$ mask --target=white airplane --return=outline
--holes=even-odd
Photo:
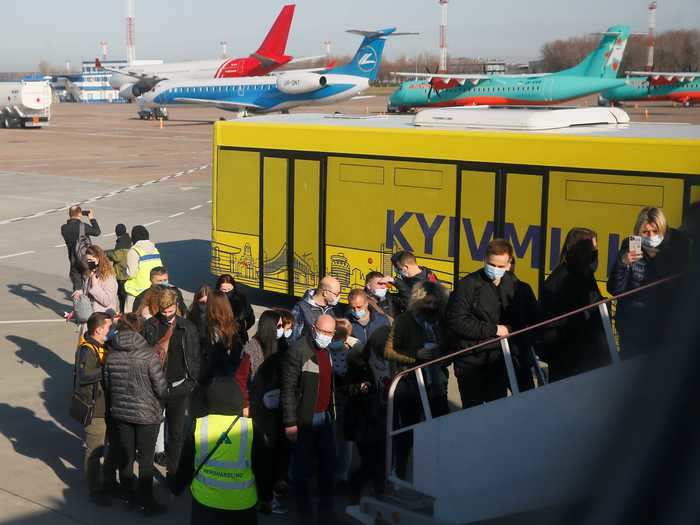
[[[294,59],[285,54],[289,33],[296,5],[291,4],[283,7],[259,49],[248,57],[225,59],[178,62],[154,65],[131,65],[121,69],[104,68],[97,59],[96,67],[113,73],[110,82],[111,87],[118,90],[121,97],[129,100],[134,99],[151,90],[158,84],[165,80],[211,79],[245,77],[265,75],[284,65],[324,58],[324,55]]]

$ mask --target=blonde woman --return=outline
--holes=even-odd
[[[103,249],[96,245],[92,245],[87,248],[85,258],[88,269],[84,275],[84,291],[89,297],[91,301],[93,312],[101,312],[108,313],[113,315],[119,312],[118,285],[112,264]]]
[[[632,290],[686,270],[689,258],[689,243],[680,233],[670,228],[663,210],[656,207],[645,207],[640,212],[634,226],[633,237],[641,237],[641,247],[633,246],[630,250],[630,238],[625,239],[609,275],[607,291],[614,296]],[[616,324],[620,337],[622,356],[628,357],[659,347],[663,340],[663,319],[670,303],[671,287],[666,284],[633,295],[617,302]],[[635,245],[638,239],[633,239]]]

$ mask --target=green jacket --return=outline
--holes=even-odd
[[[106,251],[107,257],[112,261],[116,276],[117,281],[125,281],[129,279],[126,268],[127,266],[127,255],[130,249],[115,249]]]

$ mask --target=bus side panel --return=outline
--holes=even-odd
[[[283,158],[265,157],[263,163],[264,170],[263,179],[263,230],[262,234],[263,250],[263,289],[286,294],[288,290],[287,228],[287,208],[288,160]]]
[[[547,252],[548,256],[547,267],[549,273],[556,266],[566,234],[572,227],[584,227],[592,229],[598,233],[599,264],[596,279],[606,283],[610,266],[617,256],[622,239],[631,234],[637,217],[641,209],[646,206],[662,207],[671,227],[678,227],[682,222],[684,181],[677,179],[648,176],[623,176],[552,171],[550,175],[548,210],[548,225],[550,229]]]
[[[693,185],[690,189],[690,204],[694,204],[700,202],[700,185]]]
[[[515,272],[519,279],[528,283],[536,294],[538,290],[538,282],[541,265],[541,242],[544,242],[541,226],[542,176],[508,173],[506,189],[505,227],[504,236],[514,247],[516,261]]]
[[[311,160],[294,160],[293,215],[293,241],[294,263],[293,275],[294,281],[293,291],[295,296],[301,297],[308,289],[317,287],[319,279],[320,247],[320,179],[321,167],[319,161]]]
[[[326,262],[328,273],[339,279],[345,296],[351,288],[363,288],[365,277],[369,271],[379,271],[388,275],[392,274],[391,255],[399,250],[411,250],[418,258],[420,264],[431,268],[447,287],[452,287],[454,268],[451,237],[455,211],[456,170],[454,166],[422,162],[411,162],[328,157],[326,237]]]
[[[216,180],[216,192],[213,205],[214,225],[212,235],[212,254],[211,271],[217,275],[227,273],[232,274],[239,282],[255,287],[259,287],[259,262],[260,168],[260,154],[253,152],[244,152],[221,149],[218,152]]]
[[[461,217],[456,226],[459,230],[459,274],[460,278],[483,267],[487,243],[494,237],[495,199],[496,176],[494,172],[472,171],[462,170],[461,175],[462,179],[461,204]]]

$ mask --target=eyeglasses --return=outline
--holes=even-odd
[[[314,329],[318,332],[324,335],[330,336],[334,336],[335,335],[335,331],[333,330],[330,331],[321,329],[316,325],[314,325]]]
[[[340,291],[336,292],[334,292],[328,289],[322,289],[322,291],[327,292],[336,297],[340,295],[341,293]]]

